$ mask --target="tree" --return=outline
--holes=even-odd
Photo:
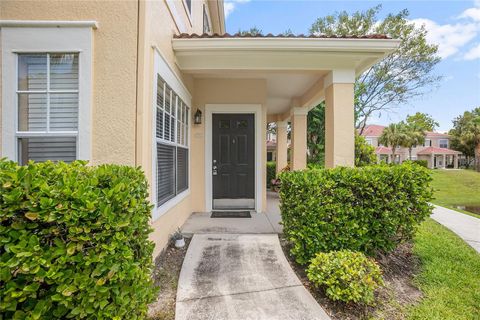
[[[357,134],[355,136],[355,166],[358,167],[364,166],[371,165],[375,164],[377,162],[377,158],[374,147],[367,143],[364,137]]]
[[[431,115],[424,113],[418,112],[413,115],[407,115],[406,122],[409,125],[414,125],[418,128],[422,129],[424,131],[434,131],[439,125],[440,124],[436,121],[434,119]]]
[[[391,147],[392,151],[392,160],[394,163],[397,148],[401,146],[404,142],[405,136],[405,128],[404,130],[405,125],[403,122],[397,123],[399,124],[394,123],[385,128],[379,138],[379,143],[383,144],[383,145]]]
[[[377,16],[381,9],[380,5],[363,12],[356,12],[350,15],[345,11],[317,19],[310,29],[311,34],[322,35],[359,36],[371,34],[384,34],[392,38],[401,40],[399,48],[394,52],[366,71],[355,80],[355,105],[356,125],[362,133],[370,117],[375,113],[380,113],[394,108],[426,93],[427,89],[433,85],[437,84],[441,77],[434,75],[432,71],[440,59],[437,55],[438,47],[427,43],[426,38],[427,32],[424,26],[418,27],[408,20],[409,12],[404,10],[396,14],[390,14],[382,21],[378,21]]]
[[[308,161],[311,163],[319,163],[324,161],[325,143],[325,106],[324,102],[323,102],[310,110],[307,116],[307,146],[309,153]]]
[[[258,35],[262,35],[263,33],[263,31],[255,26],[247,30],[243,30],[239,29],[240,30],[236,33],[242,36],[250,35],[254,36]]]
[[[467,157],[475,157],[475,170],[480,172],[480,106],[471,111],[465,111],[463,115],[459,116],[452,121],[454,126],[449,133],[452,137],[451,144],[454,149],[462,152]]]
[[[412,149],[417,145],[425,143],[425,131],[424,126],[418,124],[414,122],[408,124],[408,116],[407,118],[407,124],[404,125],[403,130],[404,138],[403,136],[402,146],[408,148],[409,154],[409,160],[412,160]]]

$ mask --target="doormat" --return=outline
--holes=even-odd
[[[249,211],[213,211],[211,215],[211,218],[251,218],[251,215]]]

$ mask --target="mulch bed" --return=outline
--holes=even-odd
[[[155,260],[155,269],[153,274],[155,285],[161,288],[156,301],[149,306],[149,319],[154,320],[175,320],[175,306],[177,287],[180,272],[184,258],[191,240],[190,238],[185,238],[185,246],[182,248],[176,248],[171,242],[169,245]]]
[[[386,286],[376,291],[376,304],[372,306],[368,306],[352,303],[336,302],[329,299],[324,293],[322,289],[316,288],[310,283],[306,275],[304,266],[299,265],[289,253],[289,245],[285,238],[280,235],[280,241],[284,252],[291,266],[303,284],[317,301],[322,306],[332,319],[337,320],[349,320],[377,318],[382,319],[405,319],[405,308],[421,300],[422,295],[421,291],[413,285],[413,277],[419,269],[419,261],[412,253],[412,244],[408,243],[400,245],[397,249],[390,253],[385,255],[378,255],[375,259],[381,267],[385,284]]]

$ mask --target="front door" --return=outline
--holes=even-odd
[[[255,205],[255,150],[254,130],[255,126],[254,114],[212,114],[213,121],[212,158],[213,203],[213,209],[254,209]]]

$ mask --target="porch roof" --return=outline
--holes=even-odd
[[[300,36],[246,35],[212,34],[214,35],[182,34],[174,36],[172,43],[178,67],[183,73],[190,74],[195,78],[226,78],[265,79],[267,83],[267,114],[283,115],[278,117],[283,121],[292,106],[309,109],[324,100],[324,89],[328,83],[328,75],[333,70],[348,75],[348,82],[353,83],[354,78],[397,48],[400,40],[390,39],[383,35],[373,35],[358,37]]]
[[[388,147],[382,146],[378,146],[375,151],[377,155],[378,154],[386,154],[390,155],[392,153],[392,149]]]
[[[424,149],[418,152],[417,151],[417,155],[426,155],[437,154],[444,155],[442,154],[451,155],[456,155],[461,154],[461,152],[445,148],[433,147],[428,147]]]

